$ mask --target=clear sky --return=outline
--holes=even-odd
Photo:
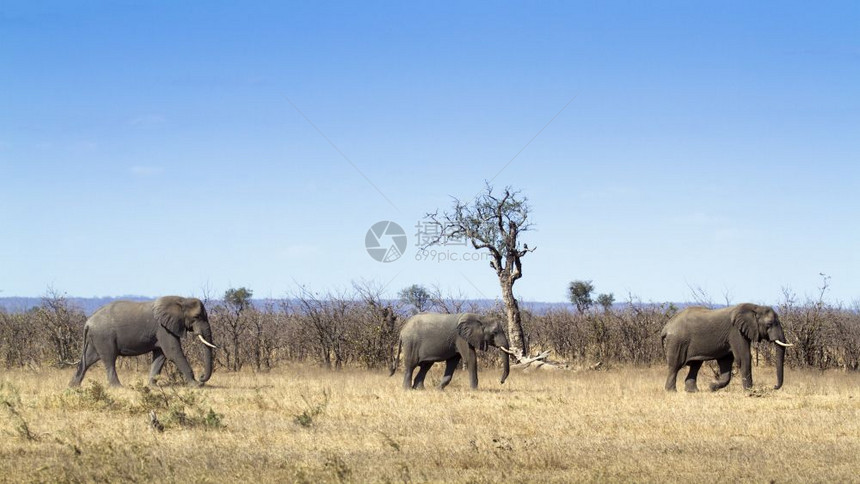
[[[489,179],[498,188],[513,185],[530,199],[535,227],[522,239],[537,250],[527,256],[515,292],[526,301],[564,301],[570,280],[592,280],[597,291],[654,302],[691,300],[691,287],[704,289],[716,301],[778,303],[786,287],[803,299],[814,296],[825,272],[830,278],[829,300],[852,305],[860,300],[860,2],[583,2],[474,3],[464,2],[112,2],[1,0],[0,21],[0,296],[39,296],[50,286],[74,296],[201,294],[204,286],[217,295],[232,286],[248,286],[258,297],[291,295],[302,285],[313,291],[343,291],[355,281],[375,281],[390,296],[413,282],[472,297],[498,297],[498,282],[486,261],[463,261],[469,253],[458,246],[439,249],[462,260],[416,261],[416,226],[426,212],[450,207],[452,198],[472,198]],[[389,263],[376,262],[364,249],[367,229],[382,219],[402,225],[409,241],[403,258]]]

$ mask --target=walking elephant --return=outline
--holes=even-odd
[[[470,374],[470,387],[475,390],[478,385],[476,349],[487,350],[489,346],[495,346],[503,350],[508,350],[509,342],[499,321],[489,321],[474,313],[450,314],[420,313],[410,318],[401,329],[399,344],[391,369],[390,376],[395,373],[402,349],[405,371],[403,389],[423,389],[426,374],[435,362],[446,361],[444,374],[439,386],[440,390],[449,384],[454,372],[463,358]],[[509,354],[503,351],[503,372],[500,383],[504,383],[510,371]],[[420,369],[413,382],[412,377],[416,365]]]
[[[170,359],[176,366],[190,385],[200,386],[210,378],[213,368],[213,354],[212,333],[205,307],[199,299],[167,296],[148,302],[114,301],[98,309],[87,321],[84,327],[82,357],[70,386],[78,386],[91,365],[100,360],[105,364],[109,383],[113,386],[121,386],[115,367],[117,356],[135,356],[151,352],[153,357],[149,378],[151,384],[162,369],[166,359]],[[203,374],[198,382],[182,349],[180,340],[190,330],[205,346]]]
[[[745,303],[734,306],[713,310],[701,307],[689,307],[674,316],[662,329],[661,338],[668,365],[668,376],[665,386],[666,391],[675,391],[677,374],[683,366],[688,365],[689,371],[685,381],[685,390],[689,392],[697,391],[696,378],[703,361],[717,360],[720,372],[718,380],[710,385],[712,392],[730,384],[733,362],[739,360],[744,389],[752,388],[751,355],[751,343],[766,340],[776,344],[776,390],[782,386],[784,365],[785,348],[793,345],[785,343],[785,336],[777,314],[771,307]]]

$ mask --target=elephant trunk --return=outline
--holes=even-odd
[[[505,382],[510,372],[510,357],[508,353],[502,350],[503,366],[503,372],[500,381],[501,385]]]
[[[503,372],[500,380],[500,384],[504,383],[509,375],[510,371],[509,342],[506,336],[500,333],[501,334],[497,335],[493,343],[497,347],[501,349],[502,356],[503,360]]]
[[[776,354],[776,360],[775,364],[777,381],[773,389],[779,389],[783,384],[784,366],[785,352],[786,348],[793,345],[786,343],[785,335],[780,325],[776,325],[768,331],[768,339],[774,343]]]
[[[783,384],[784,369],[785,347],[780,345],[775,345],[776,355],[776,372],[777,382],[773,389],[780,389]]]
[[[214,347],[204,343],[203,348],[204,369],[199,381],[203,383],[207,382],[211,377],[213,370],[213,357]],[[202,329],[198,335],[202,337],[206,342],[212,342],[212,334],[211,329],[207,326]]]

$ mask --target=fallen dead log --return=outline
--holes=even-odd
[[[565,363],[551,360],[549,359],[550,351],[546,350],[534,356],[527,356],[523,355],[522,350],[518,349],[513,351],[503,348],[500,349],[508,354],[517,362],[511,366],[511,368],[524,370],[529,369],[541,369],[546,370],[565,369],[569,369],[569,365]]]

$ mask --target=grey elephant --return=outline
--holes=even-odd
[[[182,374],[188,384],[198,386],[210,379],[213,367],[213,355],[212,332],[205,307],[199,299],[174,296],[165,296],[149,302],[114,301],[97,310],[84,324],[82,357],[70,386],[78,386],[91,365],[100,360],[104,363],[110,385],[121,386],[116,371],[115,364],[118,356],[136,356],[151,352],[153,357],[149,378],[151,384],[162,369],[166,359],[170,359]],[[189,330],[205,345],[204,360],[204,370],[199,382],[195,378],[189,362],[183,352],[180,340]]]
[[[688,365],[689,371],[685,380],[685,390],[689,392],[698,391],[696,383],[698,371],[704,361],[714,360],[718,362],[720,374],[718,380],[710,385],[712,392],[730,384],[733,362],[739,360],[744,389],[752,388],[751,355],[751,343],[766,340],[776,344],[776,371],[777,381],[774,388],[779,389],[783,383],[785,347],[793,346],[786,343],[782,326],[776,313],[771,307],[745,303],[734,306],[713,310],[701,307],[688,307],[669,320],[662,330],[661,338],[668,365],[668,376],[665,386],[666,391],[675,391],[677,374],[683,366]]]
[[[472,313],[452,314],[420,313],[410,318],[401,329],[397,352],[393,360],[390,375],[395,373],[402,349],[405,371],[403,385],[405,389],[423,389],[426,374],[435,362],[446,361],[446,367],[438,389],[444,389],[450,382],[454,372],[463,358],[470,374],[470,387],[475,390],[478,385],[476,349],[487,350],[489,346],[495,346],[503,350],[503,372],[500,383],[504,383],[509,374],[510,368],[508,350],[509,342],[499,321],[490,321],[477,314]],[[420,369],[413,382],[412,377],[416,365]]]

